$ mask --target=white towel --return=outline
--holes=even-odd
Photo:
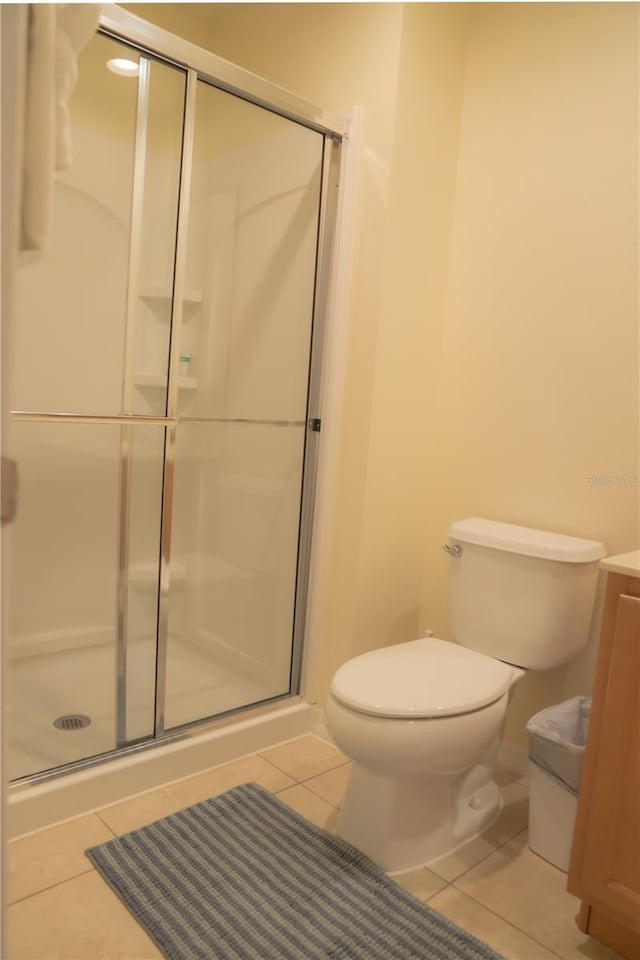
[[[56,143],[55,164],[57,170],[68,169],[72,163],[72,151],[70,131],[70,118],[68,108],[68,102],[75,85],[78,73],[77,62],[77,55],[95,32],[98,24],[100,6],[93,4],[69,4],[56,5],[56,69],[55,76],[56,108]]]
[[[23,175],[21,205],[21,265],[38,259],[46,248],[50,236],[54,169],[68,169],[72,161],[69,112],[67,104],[77,78],[77,54],[96,30],[101,6],[94,4],[38,4],[29,4],[29,12],[23,156]]]

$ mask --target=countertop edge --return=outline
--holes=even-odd
[[[640,549],[623,554],[604,558],[600,563],[600,568],[608,572],[616,573],[634,577],[640,578]]]

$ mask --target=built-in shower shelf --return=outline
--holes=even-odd
[[[173,296],[172,290],[168,288],[159,286],[149,285],[139,289],[139,297],[148,303],[152,306],[170,306]],[[203,301],[202,295],[198,290],[188,289],[184,293],[182,302],[185,306],[196,307],[201,305]],[[169,310],[163,310],[162,314],[162,318],[169,320]],[[184,319],[189,319],[189,313],[186,313]]]
[[[166,389],[167,385],[167,380],[166,376],[154,374],[138,374],[135,378],[135,385],[139,387],[147,387],[162,388]],[[198,383],[197,378],[191,377],[180,377],[178,381],[179,389],[188,390],[196,390]]]
[[[128,581],[132,584],[154,586],[157,584],[159,572],[158,562],[150,562],[152,563],[137,564],[130,567]],[[170,582],[173,584],[179,582],[183,582],[187,580],[187,566],[183,563],[172,561],[170,569]]]

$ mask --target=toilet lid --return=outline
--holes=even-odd
[[[358,712],[393,718],[420,718],[454,716],[485,707],[497,700],[511,687],[515,672],[510,665],[452,643],[433,638],[422,638],[417,640],[366,653],[347,662],[337,671],[331,685],[331,691],[337,700]]]

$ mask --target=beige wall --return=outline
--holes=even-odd
[[[408,4],[404,6],[389,197],[388,231],[385,243],[375,372],[370,411],[370,437],[363,494],[363,518],[358,566],[348,578],[356,609],[351,647],[356,654],[380,645],[414,638],[422,628],[420,604],[422,571],[425,552],[425,528],[431,507],[425,485],[437,462],[430,441],[432,384],[435,373],[432,344],[442,328],[446,296],[451,226],[457,165],[468,17],[466,5]],[[322,698],[344,641],[338,631],[318,689]]]
[[[338,460],[338,491],[328,539],[331,572],[324,600],[321,644],[310,695],[321,704],[334,668],[355,653],[415,636],[425,626],[446,634],[446,563],[441,547],[451,520],[480,515],[603,540],[611,553],[632,548],[638,537],[637,486],[589,484],[588,475],[638,474],[637,263],[637,4],[364,4],[221,4],[207,20],[198,5],[135,5],[128,8],[329,109],[361,105],[364,140],[360,160],[350,292],[346,377]],[[594,642],[573,666],[521,682],[510,710],[507,737],[522,744],[526,717],[549,702],[590,687]]]
[[[638,485],[590,485],[589,475],[638,475],[638,7],[634,4],[478,4],[470,27],[446,317],[430,401],[436,412],[431,444],[436,468],[430,482],[423,606],[426,620],[439,631],[446,629],[446,560],[440,549],[452,519],[478,515],[603,541],[611,554],[626,551],[638,544]],[[535,710],[565,697],[590,691],[595,642],[575,663],[548,674],[530,675],[518,685],[508,717],[506,738],[524,743],[524,722]]]

